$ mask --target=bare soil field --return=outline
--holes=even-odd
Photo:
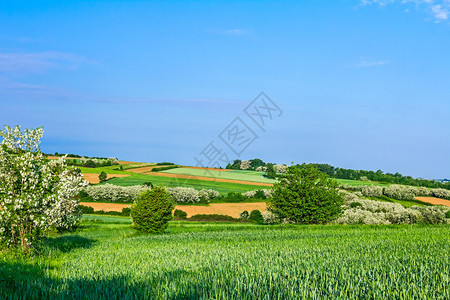
[[[238,218],[240,213],[246,210],[246,211],[250,212],[253,210],[257,209],[262,212],[266,210],[266,202],[258,202],[256,203],[221,203],[211,204],[208,206],[180,205],[177,205],[175,208],[183,211],[187,213],[188,217],[198,214],[217,214],[226,215]],[[94,208],[94,210],[115,211],[121,212],[123,208],[130,206],[127,204],[107,203],[87,202],[81,202],[80,204],[85,206],[89,206]]]
[[[99,177],[98,179],[99,173],[85,173],[87,174],[82,174],[83,178],[92,184],[96,184],[99,183]],[[124,177],[131,176],[128,174],[107,174],[107,179],[110,179],[116,177]]]
[[[167,166],[155,165],[154,166],[138,167],[140,168],[127,169],[126,171],[135,173],[144,174],[150,172],[151,172],[151,170],[155,168],[165,167]],[[157,174],[155,173],[157,172],[153,173],[151,174]]]
[[[415,197],[416,199],[421,201],[430,203],[435,205],[439,205],[450,206],[450,200],[448,200],[432,197]]]

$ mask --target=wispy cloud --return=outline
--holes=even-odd
[[[233,36],[241,36],[249,33],[249,31],[247,30],[235,28],[234,29],[218,30],[213,30],[211,29],[206,31],[208,32],[216,34],[226,35]]]
[[[362,59],[361,61],[355,64],[350,65],[350,67],[355,68],[363,68],[380,66],[388,64],[388,61],[386,60],[372,60]]]
[[[407,5],[414,4],[416,8],[426,11],[430,15],[431,15],[435,22],[437,23],[448,20],[450,15],[450,0],[360,0],[360,6],[374,5],[378,5],[382,7],[392,4],[396,4]],[[404,10],[409,12],[409,9]]]
[[[78,68],[79,64],[89,62],[86,58],[74,54],[52,51],[44,51],[46,52],[24,53],[0,53],[0,73],[19,73],[23,74],[30,73],[41,73],[51,69],[73,70]]]

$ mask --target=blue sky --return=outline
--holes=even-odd
[[[235,117],[240,117],[259,136],[238,158],[247,159],[258,157],[266,161],[285,163],[319,162],[347,168],[395,171],[416,177],[433,178],[450,178],[450,100],[450,0],[356,1],[90,1],[1,1],[0,6],[0,120],[3,124],[30,127],[44,126],[43,151],[99,156],[113,156],[126,160],[149,161],[172,161],[183,164],[195,164],[195,158],[212,141],[232,159],[237,158],[218,136]],[[274,117],[263,132],[242,111],[262,90],[284,111],[280,117]]]

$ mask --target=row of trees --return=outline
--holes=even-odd
[[[333,178],[359,180],[363,179],[364,180],[368,179],[368,180],[388,183],[393,184],[397,184],[415,186],[419,186],[431,188],[443,188],[450,189],[450,183],[445,183],[432,180],[414,178],[410,176],[405,176],[399,173],[398,172],[394,174],[390,173],[385,173],[381,170],[373,171],[361,170],[357,170],[341,168],[334,167],[328,164],[310,164],[330,177]],[[301,164],[296,166],[302,168]]]

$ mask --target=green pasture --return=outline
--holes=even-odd
[[[123,186],[141,185],[146,182],[152,182],[153,185],[161,185],[169,187],[191,187],[199,190],[202,189],[213,189],[217,191],[222,194],[225,194],[229,192],[245,192],[251,190],[256,190],[265,188],[264,186],[250,185],[233,183],[209,181],[200,180],[194,179],[190,179],[174,178],[151,175],[143,174],[138,174],[134,173],[128,177],[114,178],[107,181],[108,183]]]
[[[117,222],[113,216],[108,218],[93,216],[99,221],[87,220],[81,229],[74,233],[49,237],[38,246],[34,258],[3,251],[0,257],[0,299],[450,299],[450,251],[448,245],[450,233],[450,226],[314,226],[237,224],[217,223],[171,222],[166,233],[158,235],[146,235],[131,229],[130,224]]]

